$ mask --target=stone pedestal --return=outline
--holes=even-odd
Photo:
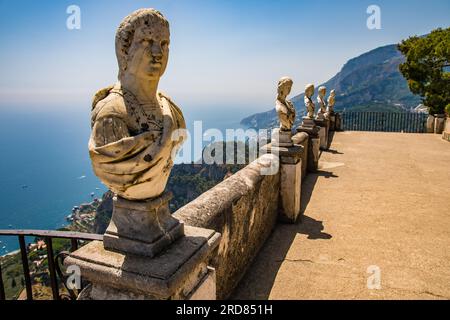
[[[426,123],[426,132],[429,133],[434,133],[434,126],[435,120],[433,115],[428,115]]]
[[[325,118],[321,119],[317,118],[318,119],[315,119],[316,124],[320,127],[319,133],[320,145],[320,149],[323,150],[327,150],[328,148],[328,138],[329,124],[329,120]]]
[[[212,230],[184,226],[182,222],[172,216],[169,210],[168,203],[172,195],[164,192],[160,197],[144,201],[131,201],[116,196],[113,201],[113,215],[102,242],[94,241],[70,254],[64,261],[65,266],[75,265],[80,268],[82,278],[92,283],[80,293],[79,299],[98,300],[190,299],[194,297],[206,299],[215,299],[215,271],[208,264],[214,250],[219,243],[220,235]]]
[[[179,238],[183,236],[184,232],[183,224],[172,216],[169,209],[169,202],[172,197],[171,193],[167,192],[157,198],[145,201],[131,201],[116,196],[113,201],[113,214],[109,225],[104,236],[104,249],[118,252],[135,254],[150,257],[154,256]]]
[[[342,123],[342,117],[340,113],[335,113],[335,131],[341,131],[343,130]]]
[[[72,253],[64,262],[66,266],[75,265],[80,268],[82,278],[92,283],[81,292],[79,299],[84,300],[138,300],[161,299],[215,299],[215,270],[207,266],[220,240],[220,235],[212,230],[185,226],[185,234],[160,253],[152,258],[147,256],[121,253],[109,251],[105,249],[102,242],[94,241]]]
[[[450,141],[450,118],[446,118],[446,120],[443,133],[442,134],[442,138],[447,141]]]
[[[445,114],[435,114],[434,117],[434,133],[437,134],[442,134],[445,124]]]
[[[297,132],[304,132],[309,135],[308,148],[307,157],[308,155],[307,168],[309,172],[315,172],[318,170],[318,166],[320,146],[319,132],[320,128],[316,124],[313,118],[303,117],[303,121],[301,125],[297,128]]]
[[[292,138],[292,140],[295,145],[299,145],[303,147],[303,150],[301,158],[302,162],[302,179],[303,181],[306,177],[308,160],[308,151],[310,142],[309,141],[309,135],[305,132],[297,132]]]
[[[328,113],[329,125],[329,131],[335,131],[336,129],[336,125],[335,127],[336,121],[336,115],[333,111]]]
[[[276,128],[272,130],[271,140],[272,146],[281,147],[289,147],[293,146],[292,137],[292,132],[290,131],[283,131],[278,128]]]
[[[301,183],[302,179],[302,162],[301,160],[304,150],[302,146],[292,144],[292,147],[283,147],[275,146],[271,143],[263,147],[262,151],[266,153],[271,153],[279,156],[280,162],[280,176],[281,180],[280,193],[279,220],[288,223],[295,223],[298,219],[300,212]]]

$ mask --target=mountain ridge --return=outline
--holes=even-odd
[[[420,97],[412,94],[409,89],[406,81],[399,71],[399,65],[404,61],[404,57],[398,49],[396,44],[390,44],[373,49],[347,61],[336,75],[324,83],[316,87],[323,86],[327,87],[327,95],[332,88],[336,90],[336,101],[335,110],[361,110],[405,112],[421,103]],[[275,109],[252,115],[241,120],[241,124],[255,129],[269,128],[277,125],[278,121]],[[304,92],[291,98],[297,112],[296,123],[300,123],[302,116],[306,113],[303,100]],[[315,100],[316,94],[312,97]]]

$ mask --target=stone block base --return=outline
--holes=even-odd
[[[208,265],[213,252],[220,242],[220,235],[212,230],[185,226],[185,235],[172,244],[162,252],[153,258],[130,254],[126,254],[105,250],[102,242],[94,241],[72,253],[64,262],[65,266],[74,265],[79,266],[82,278],[91,282],[91,286],[82,291],[79,299],[92,299],[96,300],[113,299],[127,300],[140,299],[188,299],[192,297],[201,289],[203,293],[199,292],[197,296],[214,299],[216,295],[211,293],[215,285],[211,284],[215,277]],[[209,289],[202,287],[206,285]]]
[[[170,193],[165,193],[158,198],[145,201],[131,201],[118,197],[113,200],[113,213],[111,221],[104,236],[104,246],[107,250],[153,257],[184,234],[183,224],[172,216],[169,209],[169,202],[172,196]]]
[[[325,119],[322,120],[316,119],[316,123],[320,128],[319,133],[320,145],[320,149],[323,150],[327,150],[328,148],[328,134],[329,124],[329,120]]]
[[[276,128],[272,130],[271,140],[272,146],[277,147],[289,147],[293,146],[292,137],[292,132],[290,131],[283,131],[278,128]]]
[[[320,151],[320,139],[318,138],[311,138],[309,143],[308,146],[308,163],[307,168],[309,172],[317,172],[318,168],[319,157]]]
[[[279,220],[283,222],[290,223],[294,223],[297,221],[300,214],[301,189],[302,173],[301,167],[302,165],[301,159],[298,163],[294,164],[281,164],[281,181],[280,196],[281,204],[279,212]]]
[[[341,114],[339,113],[335,113],[335,131],[341,131],[343,130]]]
[[[315,119],[307,117],[303,117],[303,121],[301,126],[297,128],[297,132],[306,132],[309,136],[307,156],[308,160],[307,161],[307,170],[310,172],[315,172],[318,170],[318,166],[320,147],[320,142],[319,135],[320,127],[316,125]]]
[[[428,115],[426,123],[426,132],[429,133],[434,133],[434,125],[435,119],[433,115]]]
[[[302,169],[302,156],[304,152],[303,146],[298,145],[294,145],[291,147],[283,147],[273,146],[273,144],[268,144],[262,148],[263,152],[278,155],[280,159],[280,174],[281,180],[280,195],[279,220],[283,222],[292,223],[296,222],[300,213],[300,199],[301,191]]]
[[[450,142],[450,132],[443,132],[442,137],[443,139]]]
[[[445,127],[445,115],[435,115],[434,122],[434,133],[437,134],[442,134],[443,131]]]
[[[303,146],[303,150],[301,158],[302,164],[302,179],[306,178],[307,167],[308,161],[308,151],[309,147],[308,146],[310,142],[309,141],[309,135],[305,132],[298,132],[298,133],[294,135],[292,139],[294,144]]]
[[[335,125],[336,123],[336,116],[334,112],[330,112],[329,115],[329,131],[335,131],[336,129]]]

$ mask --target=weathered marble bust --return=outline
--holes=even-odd
[[[325,99],[326,91],[326,87],[322,86],[320,86],[318,90],[318,94],[317,99],[318,109],[317,118],[319,119],[323,119],[326,113],[326,104]]]
[[[305,88],[305,92],[304,101],[307,113],[307,117],[312,119],[313,118],[314,118],[315,105],[311,98],[314,94],[314,91],[315,89],[313,84],[308,84]]]
[[[89,144],[89,150],[94,172],[107,187],[119,196],[129,200],[145,200],[160,196],[164,191],[173,163],[173,157],[183,141],[182,137],[172,138],[172,134],[176,129],[185,129],[185,122],[181,110],[164,94],[157,91],[159,81],[166,68],[169,55],[169,23],[156,9],[139,9],[124,19],[117,30],[115,43],[119,69],[118,82],[113,86],[98,91],[93,100],[91,118],[92,132]]]
[[[291,101],[287,100],[287,97],[291,91],[293,83],[292,79],[288,77],[282,77],[278,83],[278,87],[277,91],[278,93],[276,101],[276,109],[280,122],[280,131],[291,131],[293,124],[295,120],[296,112],[294,107]]]
[[[331,114],[334,113],[335,97],[335,90],[331,90],[328,98],[327,113]]]

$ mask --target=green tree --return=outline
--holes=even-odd
[[[450,28],[442,29],[440,28],[432,31],[429,35],[421,37],[414,36],[402,41],[398,46],[399,51],[403,53],[407,60],[399,66],[400,71],[407,80],[410,89],[413,93],[421,96],[424,104],[428,107],[431,114],[442,114],[450,104]]]

